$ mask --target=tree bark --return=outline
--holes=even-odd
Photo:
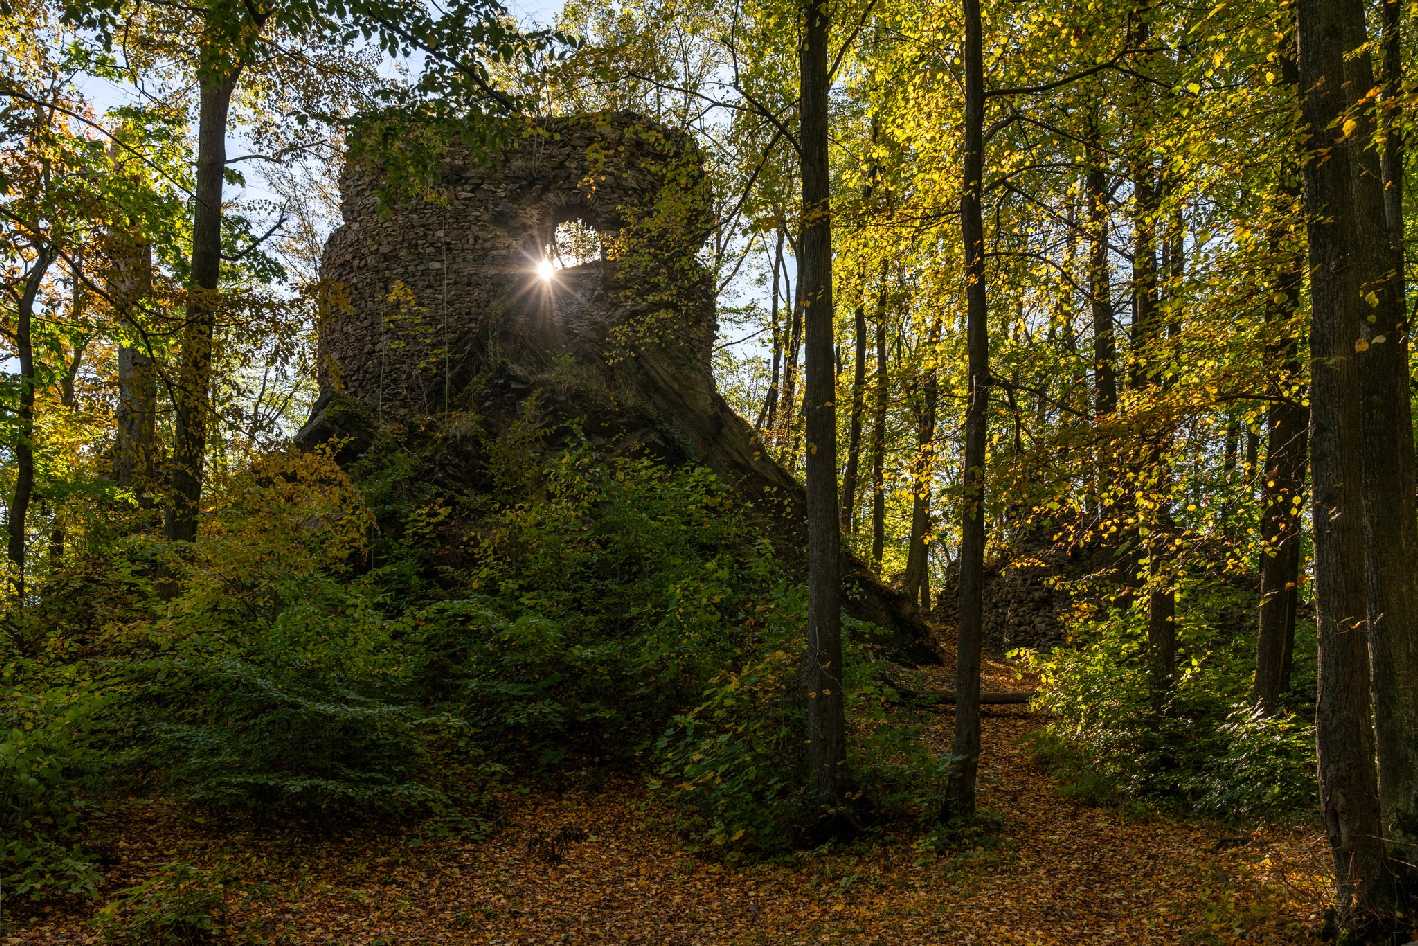
[[[1361,935],[1392,917],[1392,894],[1379,804],[1365,629],[1368,603],[1363,493],[1363,410],[1355,345],[1360,340],[1365,311],[1347,217],[1353,214],[1353,145],[1342,136],[1341,123],[1346,113],[1344,18],[1351,10],[1347,0],[1298,0],[1300,84],[1306,133],[1305,203],[1311,294],[1312,411],[1311,415],[1318,663],[1316,726],[1321,804],[1332,854],[1336,885],[1336,910],[1341,927]]]
[[[858,480],[865,399],[867,344],[867,327],[864,300],[859,300],[854,310],[854,372],[852,384],[851,405],[848,429],[848,452],[843,478],[842,491],[841,526],[843,534],[850,537],[855,529],[857,501]]]
[[[802,345],[804,326],[801,261],[799,256],[798,284],[795,292],[791,281],[785,276],[786,295],[784,303],[790,306],[782,390],[778,405],[779,443],[784,465],[791,471],[796,471],[796,435],[800,405],[798,386],[799,351]]]
[[[1089,267],[1089,290],[1093,337],[1094,413],[1101,418],[1112,414],[1117,406],[1116,344],[1113,320],[1108,241],[1109,220],[1107,174],[1096,129],[1090,125],[1090,141],[1088,147],[1088,168],[1085,181],[1088,200],[1090,238]]]
[[[1380,797],[1386,834],[1397,864],[1418,864],[1418,506],[1415,502],[1415,471],[1407,317],[1404,293],[1401,207],[1392,207],[1395,191],[1401,196],[1402,143],[1396,127],[1378,136],[1385,122],[1375,122],[1373,108],[1364,104],[1375,85],[1362,0],[1337,0],[1345,53],[1343,93],[1348,119],[1358,123],[1346,140],[1351,152],[1349,247],[1359,294],[1362,342],[1356,339],[1363,405],[1363,448],[1365,521],[1369,556],[1369,644]],[[1397,97],[1400,62],[1391,47],[1399,40],[1396,21],[1385,32],[1385,67],[1383,103]],[[1384,165],[1391,161],[1392,192],[1386,189]]]
[[[1134,390],[1156,392],[1160,387],[1159,351],[1166,336],[1159,296],[1157,220],[1162,206],[1162,191],[1157,178],[1157,170],[1146,140],[1146,113],[1150,105],[1150,93],[1140,67],[1134,96],[1135,124],[1130,159],[1133,190],[1133,355],[1129,381]],[[1147,535],[1141,538],[1139,551],[1146,561],[1148,613],[1147,630],[1147,655],[1149,691],[1154,711],[1161,713],[1169,701],[1175,676],[1176,649],[1175,596],[1162,573],[1170,514],[1167,496],[1170,474],[1166,471],[1162,431],[1155,431],[1141,461],[1140,483],[1152,482],[1156,493],[1156,510],[1149,518]],[[1150,43],[1150,25],[1145,4],[1136,11],[1131,47],[1141,51]],[[1148,503],[1137,503],[1140,512]]]
[[[127,343],[120,345],[117,358],[119,397],[116,412],[116,439],[113,461],[113,476],[117,485],[133,490],[140,503],[146,504],[156,471],[156,422],[157,376],[152,359],[144,348]],[[139,309],[151,290],[152,268],[151,246],[136,234],[115,231],[108,238],[109,268],[107,282],[107,295],[118,319],[132,325],[137,324]]]
[[[1301,565],[1300,504],[1307,469],[1309,416],[1297,324],[1305,259],[1291,248],[1288,216],[1302,196],[1299,169],[1294,161],[1286,160],[1270,241],[1274,258],[1283,263],[1266,310],[1267,333],[1265,347],[1266,376],[1276,380],[1266,422],[1266,457],[1261,493],[1261,527],[1260,600],[1253,702],[1265,714],[1277,713],[1290,683]],[[1299,100],[1300,92],[1298,67],[1294,55],[1294,36],[1280,45],[1278,60],[1285,84]]]
[[[809,559],[809,599],[807,649],[803,666],[807,698],[809,798],[823,815],[839,809],[844,801],[846,774],[839,573],[841,564],[837,485],[835,388],[833,373],[833,314],[828,121],[830,20],[825,0],[805,0],[803,33],[800,48],[800,132],[803,223],[798,289],[806,322],[807,343],[805,352],[806,478]]]
[[[875,332],[876,363],[872,463],[872,539],[871,564],[877,576],[881,574],[884,552],[885,510],[885,497],[884,476],[887,410],[889,395],[889,378],[887,356],[887,331],[886,320],[888,289],[886,272],[884,265],[880,293],[878,299]]]
[[[1282,696],[1290,682],[1301,564],[1300,507],[1297,500],[1302,496],[1307,466],[1309,410],[1304,401],[1298,336],[1291,329],[1298,311],[1303,263],[1297,259],[1294,267],[1286,267],[1276,286],[1277,301],[1266,307],[1270,333],[1266,343],[1267,376],[1283,379],[1267,411],[1266,454],[1261,503],[1261,541],[1259,630],[1253,699],[1263,712],[1273,714],[1280,708]]]
[[[783,260],[783,249],[784,237],[783,232],[780,227],[777,232],[772,271],[771,302],[770,319],[772,335],[772,361],[770,385],[766,394],[764,404],[755,426],[760,431],[774,431],[779,393],[783,349],[785,342],[784,334],[779,323],[779,275]]]
[[[16,418],[17,426],[14,448],[16,464],[16,479],[8,513],[8,556],[14,569],[15,607],[23,609],[26,595],[26,532],[28,508],[33,495],[35,474],[34,461],[35,412],[34,408],[36,381],[33,353],[32,329],[35,306],[45,276],[56,255],[52,246],[46,244],[40,248],[25,278],[23,290],[18,301],[15,339],[20,381]]]
[[[175,425],[166,532],[168,539],[191,542],[196,538],[202,491],[211,389],[211,364],[215,326],[219,311],[222,210],[228,114],[239,70],[216,71],[209,66],[201,74],[191,267],[177,384],[174,391]],[[208,50],[203,58],[210,60],[213,54]]]
[[[921,383],[920,402],[917,409],[917,451],[912,467],[912,517],[906,570],[903,579],[903,591],[909,599],[926,609],[930,608],[929,557],[929,539],[931,501],[939,391],[937,359],[940,339],[941,324],[938,318],[933,322],[928,337],[931,353],[931,363]]]
[[[982,200],[983,191],[985,94],[980,0],[963,0],[965,89],[963,182],[961,214],[966,279],[968,397],[965,430],[959,577],[959,624],[957,640],[956,703],[953,749],[942,814],[948,819],[970,818],[975,814],[977,773],[980,750],[980,671],[983,625],[983,587],[985,540],[984,512],[989,376],[989,350]]]

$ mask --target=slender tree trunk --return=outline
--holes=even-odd
[[[806,480],[809,551],[809,612],[804,674],[807,695],[809,798],[825,814],[842,806],[846,779],[842,651],[840,632],[840,576],[841,560],[837,486],[835,389],[832,371],[833,317],[828,118],[830,21],[825,0],[805,0],[800,57],[800,130],[803,225],[799,271],[799,292],[807,324],[805,412],[806,416]]]
[[[1161,386],[1160,352],[1167,334],[1159,299],[1158,246],[1157,225],[1163,197],[1154,160],[1147,139],[1151,91],[1142,75],[1146,70],[1145,58],[1134,87],[1133,104],[1135,125],[1130,158],[1133,193],[1133,355],[1129,381],[1134,390],[1157,392]],[[1162,571],[1170,514],[1167,496],[1171,477],[1165,467],[1164,431],[1153,431],[1138,472],[1143,489],[1150,482],[1157,495],[1146,536],[1140,537],[1139,551],[1146,561],[1148,614],[1147,645],[1149,691],[1155,713],[1162,713],[1169,701],[1175,674],[1176,649],[1175,598]],[[1149,10],[1142,4],[1135,15],[1132,48],[1145,51],[1150,41]],[[1137,504],[1141,511],[1148,503]]]
[[[781,449],[785,452],[785,465],[790,469],[796,469],[796,436],[800,406],[798,387],[799,365],[799,352],[802,345],[804,325],[801,278],[802,278],[800,258],[797,291],[785,275],[786,294],[784,302],[791,307],[788,320],[782,392],[778,403],[779,441]]]
[[[1318,664],[1316,726],[1321,804],[1334,862],[1337,912],[1342,927],[1361,935],[1392,916],[1392,895],[1379,802],[1365,629],[1368,604],[1363,494],[1363,411],[1355,344],[1360,338],[1366,313],[1346,217],[1353,214],[1353,147],[1339,128],[1349,106],[1344,81],[1346,48],[1343,18],[1351,9],[1347,0],[1298,0],[1300,84],[1306,132],[1305,203],[1311,294],[1312,411],[1311,416]]]
[[[1089,290],[1093,337],[1094,411],[1099,418],[1109,416],[1117,409],[1116,349],[1110,275],[1108,238],[1109,220],[1107,177],[1096,129],[1090,125],[1091,138],[1088,148],[1088,168],[1085,183],[1088,199],[1090,241],[1089,264]]]
[[[226,160],[225,147],[230,103],[237,77],[234,69],[224,74],[205,74],[201,77],[196,175],[190,281],[181,344],[179,374],[175,392],[175,427],[166,532],[169,539],[190,542],[196,538],[203,483],[203,470],[206,446],[214,331],[219,309],[223,183]]]
[[[1403,251],[1404,239],[1403,206],[1404,195],[1405,129],[1397,120],[1403,105],[1403,62],[1401,25],[1402,19],[1401,0],[1382,0],[1381,44],[1383,51],[1382,82],[1383,86],[1380,128],[1382,144],[1381,169],[1384,187],[1385,217],[1394,254],[1394,263],[1396,278],[1400,286],[1404,285],[1405,256]]]
[[[1415,502],[1416,473],[1411,405],[1408,329],[1403,279],[1402,215],[1385,186],[1384,164],[1391,160],[1392,189],[1401,196],[1402,141],[1396,127],[1383,137],[1382,147],[1369,147],[1383,123],[1374,122],[1372,107],[1363,106],[1375,85],[1362,0],[1334,0],[1339,7],[1345,54],[1344,96],[1351,121],[1358,121],[1351,138],[1351,198],[1349,248],[1359,290],[1367,302],[1361,321],[1363,344],[1356,345],[1363,402],[1364,503],[1369,555],[1369,643],[1380,793],[1386,834],[1394,850],[1395,863],[1416,865],[1408,870],[1418,877],[1418,506]],[[1382,103],[1397,97],[1400,61],[1391,47],[1399,41],[1396,21],[1384,36],[1386,72],[1392,57],[1394,74],[1384,76]]]
[[[779,277],[783,262],[783,251],[784,237],[783,230],[778,228],[772,268],[771,302],[770,319],[772,335],[772,356],[771,379],[763,407],[756,424],[757,429],[771,433],[776,430],[775,425],[779,395],[783,350],[786,340],[779,314]]]
[[[156,469],[156,423],[157,377],[153,361],[144,348],[129,344],[121,344],[117,356],[119,392],[113,476],[117,485],[133,490],[140,503],[147,503]],[[108,239],[109,270],[107,282],[107,292],[117,318],[132,325],[137,323],[139,311],[151,288],[152,266],[151,247],[146,241],[130,233],[114,232]]]
[[[980,671],[983,625],[982,593],[986,536],[984,518],[988,399],[990,382],[982,200],[983,191],[985,94],[980,0],[963,0],[965,93],[962,219],[967,307],[968,402],[966,411],[959,575],[959,625],[957,641],[955,732],[943,813],[948,819],[971,818],[976,811],[976,788],[980,743]]]
[[[1266,455],[1261,504],[1261,566],[1259,624],[1254,700],[1264,713],[1274,713],[1280,708],[1282,695],[1289,686],[1298,600],[1301,556],[1299,499],[1303,494],[1307,462],[1309,412],[1303,389],[1295,389],[1303,376],[1299,356],[1299,340],[1292,328],[1298,308],[1302,273],[1298,266],[1283,273],[1276,291],[1281,298],[1266,309],[1271,335],[1267,340],[1268,376],[1282,378],[1282,387],[1267,411]]]
[[[850,537],[854,531],[856,520],[858,480],[865,401],[867,344],[867,326],[864,299],[859,301],[854,310],[854,372],[852,384],[851,407],[848,429],[848,454],[843,477],[841,518],[843,534]]]
[[[1290,685],[1301,564],[1300,505],[1307,467],[1309,411],[1300,354],[1298,318],[1305,260],[1298,250],[1291,250],[1288,217],[1303,195],[1298,165],[1287,160],[1270,241],[1274,258],[1283,262],[1266,311],[1267,333],[1265,350],[1266,376],[1276,380],[1273,400],[1267,410],[1265,467],[1261,489],[1261,524],[1260,601],[1253,700],[1263,713],[1273,714],[1281,708],[1283,695]],[[1281,43],[1278,59],[1284,80],[1299,101],[1300,89],[1293,34]]]
[[[35,412],[34,407],[36,382],[32,337],[33,316],[39,292],[46,274],[56,255],[53,247],[46,245],[41,247],[26,276],[18,307],[15,338],[20,382],[16,416],[17,426],[14,450],[16,465],[16,479],[8,513],[8,555],[14,570],[15,606],[23,609],[26,592],[26,532],[28,508],[33,495],[35,474],[34,463]]]
[[[1223,470],[1225,483],[1229,486],[1233,481],[1238,462],[1239,444],[1241,433],[1241,418],[1232,412],[1227,417],[1224,434],[1223,457]]]
[[[907,597],[924,608],[929,609],[929,535],[931,519],[931,505],[939,390],[937,363],[942,323],[937,319],[932,322],[927,341],[931,349],[930,364],[921,383],[920,401],[917,410],[917,450],[912,466],[912,517],[906,569],[903,578],[903,590]]]
[[[885,491],[884,478],[887,410],[889,395],[889,377],[887,355],[887,327],[886,323],[888,288],[886,267],[883,266],[881,288],[878,300],[875,330],[876,372],[874,391],[874,413],[872,463],[872,542],[871,561],[876,574],[881,574],[884,553],[885,513]]]

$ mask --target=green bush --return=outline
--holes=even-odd
[[[699,706],[676,718],[656,745],[659,762],[658,778],[651,784],[675,811],[678,829],[701,849],[732,855],[777,853],[793,846],[803,825],[803,712],[795,685],[799,661],[786,650],[774,650],[739,672],[727,673],[714,681]]]
[[[611,457],[578,440],[553,448],[531,414],[495,440],[474,419],[454,414],[439,431],[375,444],[348,476],[324,453],[271,455],[223,487],[196,543],[128,553],[113,547],[116,572],[102,632],[63,653],[105,680],[111,703],[104,726],[92,733],[134,779],[127,787],[151,787],[218,812],[324,820],[457,814],[506,771],[489,758],[513,759],[523,772],[609,764],[657,771],[665,798],[694,844],[737,854],[778,852],[800,840],[803,719],[796,669],[806,611],[803,590],[789,583],[753,512],[708,470]],[[893,704],[865,629],[848,621],[852,767],[876,810],[915,816],[929,808],[940,767]],[[172,595],[149,594],[160,578]]]
[[[95,757],[87,741],[89,722],[103,703],[96,692],[85,686],[46,687],[31,680],[25,688],[8,683],[0,690],[0,881],[7,893],[19,899],[36,900],[44,897],[93,895],[99,876],[93,858],[83,847],[84,819],[88,806],[83,789],[94,773]]]
[[[1230,817],[1262,817],[1312,809],[1316,801],[1314,773],[1315,736],[1312,722],[1287,712],[1272,717],[1258,713],[1254,707],[1243,703],[1234,707],[1217,732],[1217,751],[1210,764],[1202,765],[1186,792],[1201,810]]]
[[[137,622],[107,659],[116,677],[133,761],[153,774],[163,789],[213,810],[277,817],[418,817],[448,808],[447,798],[435,783],[431,746],[447,740],[449,721],[419,704],[410,689],[399,614],[387,614],[379,572],[359,575],[371,520],[355,487],[326,455],[271,455],[231,486],[180,565],[178,593],[157,618]]]
[[[1075,628],[1070,644],[1032,661],[1043,680],[1035,703],[1052,718],[1036,738],[1037,757],[1063,778],[1065,794],[1093,804],[1138,801],[1179,807],[1217,817],[1285,817],[1313,806],[1313,725],[1292,711],[1268,719],[1255,713],[1248,702],[1254,661],[1252,639],[1219,616],[1240,611],[1228,592],[1184,586],[1179,625],[1179,671],[1174,692],[1163,714],[1155,712],[1148,692],[1142,610],[1116,611]],[[1296,659],[1313,644],[1310,628],[1299,628]]]
[[[540,478],[545,494],[532,503],[511,497],[479,520],[473,559],[454,596],[431,602],[410,612],[408,638],[414,676],[428,699],[472,723],[491,744],[514,744],[524,756],[547,765],[562,762],[569,749],[586,759],[630,761],[644,753],[673,715],[684,710],[719,672],[751,653],[778,582],[778,563],[718,480],[703,469],[669,470],[644,460],[598,461],[586,448],[573,448],[545,459]]]
[[[223,885],[213,873],[196,869],[184,862],[165,867],[147,880],[119,892],[96,916],[95,925],[103,942],[109,946],[224,946],[240,941],[228,931],[227,911]]]
[[[742,669],[720,674],[705,691],[700,705],[676,717],[656,744],[659,771],[652,785],[675,814],[678,828],[696,848],[732,858],[778,854],[809,840],[810,820],[804,797],[805,721],[800,679],[801,643],[797,640],[805,619],[805,603],[798,592],[781,596],[765,628],[771,651],[754,657]],[[948,757],[931,750],[922,737],[920,722],[901,707],[899,695],[887,680],[885,661],[874,647],[861,643],[870,633],[862,623],[847,618],[844,623],[848,733],[848,772],[854,783],[851,816],[867,827],[872,823],[905,823],[926,828],[934,822],[943,793]]]
[[[150,761],[160,763],[168,785],[186,799],[209,808],[278,817],[285,816],[320,819],[358,816],[419,817],[448,807],[444,794],[424,780],[431,768],[422,729],[433,722],[416,707],[333,686],[328,679],[297,680],[290,673],[278,676],[243,661],[229,658],[208,663],[187,659],[150,663],[137,669],[145,681],[143,702],[154,708]]]

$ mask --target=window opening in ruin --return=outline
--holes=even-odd
[[[560,222],[556,227],[551,241],[544,249],[544,259],[538,270],[543,279],[549,279],[556,271],[604,261],[604,252],[599,233],[596,229],[580,220],[573,219]]]

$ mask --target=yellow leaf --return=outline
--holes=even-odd
[[[1357,127],[1358,124],[1356,119],[1350,118],[1343,123],[1342,130],[1343,137],[1347,137],[1351,135]]]

